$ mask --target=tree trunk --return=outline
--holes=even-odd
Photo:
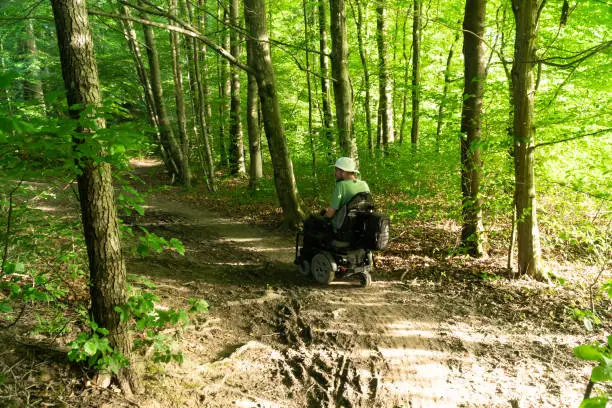
[[[372,131],[370,103],[371,98],[370,89],[369,69],[368,68],[366,51],[363,42],[363,12],[360,0],[356,0],[355,4],[357,11],[357,16],[353,13],[356,21],[356,25],[358,44],[359,53],[364,75],[364,83],[365,93],[364,108],[366,119],[366,125],[368,149],[371,154],[374,153],[374,141]]]
[[[411,142],[414,149],[418,146],[419,133],[420,105],[420,53],[421,31],[421,22],[422,0],[414,0],[413,7],[413,43],[412,66],[412,89],[411,93],[412,101],[412,114],[411,137]]]
[[[170,158],[171,166],[168,170],[172,176],[176,175],[182,181],[181,164],[182,160],[180,147],[176,140],[171,127],[163,95],[162,81],[158,55],[153,28],[148,25],[143,25],[144,36],[147,49],[151,82],[156,109],[158,116],[160,137],[163,148],[168,152]],[[147,18],[144,14],[142,17]]]
[[[436,133],[436,150],[439,154],[440,150],[440,142],[442,134],[443,123],[444,119],[444,111],[446,103],[448,96],[448,91],[449,85],[451,81],[451,70],[450,72],[452,59],[454,52],[454,47],[459,38],[459,34],[456,34],[453,42],[450,47],[447,58],[446,63],[444,74],[444,83],[442,95],[439,107],[438,108],[437,124]]]
[[[200,61],[201,71],[198,71],[201,77],[201,83],[203,98],[201,102],[205,113],[205,119],[207,130],[208,140],[212,150],[213,143],[211,139],[213,134],[212,121],[212,108],[209,99],[208,76],[208,66],[207,51],[208,47],[203,43],[196,42],[194,38],[194,43],[200,45]],[[205,33],[207,28],[206,23],[206,4],[205,0],[198,0],[198,22],[197,26],[200,33]]]
[[[257,188],[259,181],[263,176],[261,142],[259,113],[258,92],[257,80],[254,75],[248,73],[247,104],[247,122],[249,145],[249,184],[250,188]],[[253,60],[252,42],[247,41],[247,65],[253,66]]]
[[[199,137],[199,154],[205,175],[207,187],[209,191],[215,191],[214,168],[214,162],[211,148],[212,144],[210,140],[210,129],[209,122],[210,118],[207,111],[210,107],[206,94],[207,90],[206,79],[201,77],[206,74],[206,69],[200,69],[201,58],[200,47],[205,50],[205,45],[202,45],[196,38],[192,38],[187,41],[189,41],[192,56],[191,61],[192,70],[191,74],[192,78],[193,98],[194,109],[197,123],[197,133]],[[185,1],[190,20],[194,20],[193,10],[189,1]],[[202,30],[199,17],[196,17],[198,21],[199,29]]]
[[[310,54],[308,50],[310,46],[310,37],[308,17],[307,2],[306,0],[302,0],[305,42],[306,46],[305,57],[306,79],[307,83],[308,105],[308,135],[311,147],[312,163],[312,174],[315,180],[316,178],[316,168],[317,160],[313,130],[313,108],[312,91],[310,67]]]
[[[387,59],[387,45],[385,41],[385,34],[386,26],[385,21],[386,17],[385,0],[377,0],[377,5],[376,9],[377,17],[377,38],[379,71],[379,98],[378,115],[380,119],[380,128],[379,133],[381,137],[384,152],[388,150],[388,144],[394,140],[392,94],[391,83]]]
[[[536,208],[536,193],[534,167],[534,146],[535,142],[534,107],[535,90],[534,75],[539,14],[542,1],[528,0],[512,0],[512,6],[515,19],[516,29],[514,55],[514,60],[511,73],[512,77],[514,109],[514,135],[517,146],[515,159],[517,164],[515,186],[516,191],[515,196],[517,213],[518,243],[518,273],[528,275],[538,279],[548,279],[547,275],[541,267],[541,253]]]
[[[332,40],[332,52],[331,57],[332,65],[333,87],[335,96],[336,116],[340,147],[344,156],[353,157],[357,162],[358,156],[356,142],[353,133],[352,91],[350,81],[348,69],[348,42],[347,38],[345,5],[344,0],[330,0],[330,8],[331,24],[330,29]]]
[[[250,62],[256,78],[259,91],[265,132],[268,136],[270,153],[274,171],[274,181],[279,201],[283,211],[284,225],[288,227],[294,227],[298,225],[303,217],[303,213],[300,207],[299,197],[287,144],[282,124],[274,71],[272,63],[269,42],[266,27],[265,0],[244,0],[245,22],[250,35],[247,39],[253,52],[253,57]]]
[[[152,88],[143,62],[141,53],[135,30],[131,21],[127,19],[121,19],[123,33],[132,54],[138,78],[143,90],[144,99],[151,125],[155,128],[156,138],[160,142],[160,137],[158,129],[158,117],[156,111]],[[130,16],[130,8],[123,5],[120,11],[122,15],[129,19]],[[161,149],[161,150],[165,163],[167,159],[167,154],[165,150]]]
[[[191,185],[191,173],[189,165],[189,139],[187,133],[187,128],[186,111],[184,97],[183,74],[182,74],[180,50],[181,46],[179,34],[175,31],[170,31],[170,37],[174,88],[178,127],[181,155],[180,169],[183,186],[189,188]],[[170,13],[177,16],[177,0],[170,0]]]
[[[230,127],[229,131],[230,141],[230,169],[232,174],[237,175],[244,175],[246,171],[245,166],[242,124],[241,117],[240,78],[240,72],[238,67],[232,64],[230,69],[231,77],[231,86],[230,109]],[[236,29],[230,30],[230,51],[232,56],[238,61],[240,57],[240,40]],[[230,0],[230,24],[233,28],[239,26],[239,0]]]
[[[89,262],[90,274],[91,317],[95,322],[109,331],[110,344],[127,357],[131,358],[131,339],[126,323],[121,321],[115,308],[127,303],[126,270],[121,251],[121,245],[117,219],[110,164],[93,157],[85,157],[78,161],[81,173],[78,177],[78,187],[84,233]],[[73,118],[78,119],[86,106],[97,106],[101,104],[96,61],[85,1],[75,0],[52,0],[52,4],[61,59],[62,73],[67,94],[68,106],[80,105],[80,109],[73,109],[69,112]],[[140,392],[140,384],[132,365],[121,369],[118,377],[122,388],[129,396],[133,392]],[[94,135],[95,129],[79,128],[83,139]],[[104,119],[92,117],[96,120],[98,128],[105,128]],[[74,138],[74,147],[83,142],[82,138]]]
[[[227,116],[229,108],[227,99],[230,93],[229,69],[230,69],[229,63],[226,59],[222,59],[217,55],[218,91],[219,104],[218,107],[219,114],[218,121],[218,140],[221,166],[226,167],[229,163],[229,159],[226,147],[226,129],[225,124],[228,119]],[[217,13],[219,37],[218,41],[226,50],[230,48],[230,37],[225,33],[225,29],[221,27],[223,23],[227,23],[227,12],[223,10],[221,1],[219,2]]]
[[[404,92],[402,92],[402,109],[400,129],[399,141],[400,145],[403,144],[404,138],[405,126],[407,114],[407,89],[409,89],[409,73],[410,69],[409,65],[409,60],[407,52],[407,38],[406,27],[408,20],[408,12],[404,20],[403,29],[404,34],[402,40],[402,54],[404,66]]]
[[[318,1],[318,8],[319,32],[319,44],[320,51],[319,58],[321,89],[322,107],[322,133],[323,139],[328,141],[330,147],[328,157],[328,162],[333,163],[334,157],[333,153],[336,147],[332,123],[333,119],[331,103],[331,97],[329,79],[329,63],[327,39],[327,20],[326,5],[324,1]]]
[[[38,52],[36,42],[36,38],[32,21],[28,19],[26,26],[26,30],[25,37],[22,42],[22,54],[25,67],[25,72],[23,84],[23,99],[26,101],[31,101],[42,107],[42,114],[44,115],[45,106],[44,103],[44,97],[42,85],[40,78],[40,72],[38,58]]]
[[[471,256],[482,257],[486,255],[485,248],[485,237],[482,216],[482,199],[480,195],[480,186],[482,175],[481,142],[482,133],[481,124],[481,119],[485,76],[485,52],[484,43],[481,39],[484,34],[484,26],[486,11],[486,0],[467,0],[463,24],[464,40],[463,52],[464,56],[464,84],[461,129],[461,170],[462,214],[463,222],[461,234],[461,245]]]

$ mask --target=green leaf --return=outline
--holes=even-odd
[[[11,262],[6,264],[4,270],[6,274],[24,273],[25,271],[25,264],[18,262]]]
[[[600,365],[595,367],[594,367],[591,374],[591,381],[596,382],[601,382],[608,381],[612,380],[612,367]]]
[[[181,241],[175,238],[171,238],[169,242],[170,247],[176,250],[179,254],[184,255],[185,251],[185,249]]]
[[[115,306],[114,310],[119,313],[121,322],[125,322],[129,320],[130,316],[130,310],[128,305],[124,305],[120,306]]]
[[[96,337],[89,339],[83,346],[83,349],[85,353],[89,356],[91,356],[95,355],[98,350],[98,342]]]
[[[200,299],[201,300],[193,299],[189,299],[189,304],[192,306],[189,310],[190,314],[195,312],[200,313],[204,313],[208,312],[209,306],[209,305],[206,300]]]
[[[597,396],[599,397],[595,397],[583,400],[579,407],[580,408],[605,408],[607,404],[608,400],[608,397],[604,396]]]
[[[574,355],[583,360],[592,361],[600,361],[602,358],[602,354],[597,345],[582,345],[576,347],[573,349]]]
[[[2,302],[0,302],[0,313],[8,313],[13,311],[13,309],[8,302],[4,301]]]

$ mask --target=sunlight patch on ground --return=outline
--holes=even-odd
[[[158,166],[162,165],[164,163],[160,160],[152,159],[141,159],[135,158],[130,160],[129,164],[134,167],[146,168]]]
[[[259,237],[255,237],[239,238],[227,237],[229,238],[222,238],[217,240],[217,242],[234,242],[238,243],[251,242],[259,242],[264,241],[264,238]]]

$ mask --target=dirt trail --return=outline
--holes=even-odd
[[[169,365],[156,375],[146,376],[148,393],[139,402],[139,406],[274,407],[555,407],[579,406],[589,368],[572,357],[571,348],[585,341],[582,337],[540,326],[536,318],[529,322],[518,319],[513,322],[483,312],[483,303],[495,307],[495,299],[481,298],[482,292],[466,292],[429,281],[379,280],[374,271],[372,287],[362,288],[355,283],[337,282],[323,287],[299,275],[293,263],[294,237],[273,233],[217,216],[180,198],[178,194],[162,193],[150,198],[146,215],[132,221],[164,237],[181,239],[186,249],[185,256],[168,253],[128,261],[129,273],[149,276],[155,283],[163,306],[184,306],[188,298],[204,298],[211,304],[210,313],[195,320],[189,328],[176,336],[187,358],[183,365]],[[159,369],[146,367],[151,373]]]

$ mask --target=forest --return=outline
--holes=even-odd
[[[612,4],[606,0],[375,0],[275,0],[0,0],[0,406],[119,407],[605,407],[612,393],[612,315]],[[334,164],[339,157],[351,157],[370,188],[376,209],[390,218],[390,244],[363,261],[372,268],[370,280],[342,279],[343,265],[326,282],[295,261],[304,219],[328,207],[334,186]]]

